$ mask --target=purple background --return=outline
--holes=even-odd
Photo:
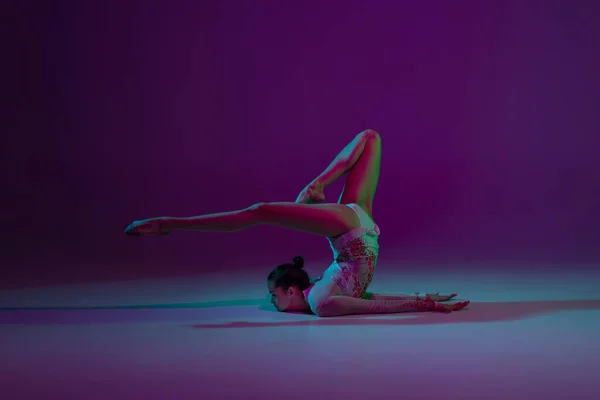
[[[502,263],[532,268],[540,264],[592,264],[600,261],[600,234],[597,211],[600,200],[600,51],[600,3],[592,1],[507,1],[417,2],[313,1],[238,1],[110,2],[21,2],[13,4],[3,41],[4,106],[1,177],[3,182],[1,287],[197,274],[218,270],[272,266],[302,253],[313,270],[323,269],[330,254],[325,239],[265,226],[234,234],[178,233],[170,238],[129,239],[121,232],[131,220],[160,215],[183,216],[241,208],[260,201],[291,201],[359,131],[372,127],[381,133],[383,142],[382,172],[373,215],[381,228],[382,262],[386,268],[402,268],[420,261],[484,265]],[[341,182],[327,191],[329,200],[336,201]]]

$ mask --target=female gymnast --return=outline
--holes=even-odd
[[[429,294],[412,296],[400,295],[395,296],[375,294],[365,291],[372,280],[378,255],[378,237],[381,231],[372,219],[373,201],[380,173],[381,139],[378,133],[373,130],[365,130],[356,136],[321,174],[302,190],[295,202],[281,202],[259,203],[240,210],[183,218],[161,217],[135,221],[126,228],[125,233],[132,236],[149,235],[168,235],[174,230],[185,230],[223,232],[237,231],[261,224],[269,224],[326,237],[329,241],[334,254],[334,261],[318,279],[311,281],[304,270],[302,257],[295,257],[292,263],[277,266],[268,276],[267,282],[272,304],[281,312],[311,312],[320,317],[330,317],[355,314],[397,313],[415,311],[453,312],[468,306],[469,300],[451,304],[441,303],[454,298],[456,294],[447,295]],[[346,173],[348,173],[342,193],[338,203],[325,203],[324,188]]]

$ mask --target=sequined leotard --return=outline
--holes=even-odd
[[[304,293],[312,311],[317,315],[330,316],[353,314],[394,313],[409,311],[422,311],[430,308],[432,303],[419,300],[384,300],[370,299],[374,296],[366,290],[372,280],[377,261],[379,248],[378,239],[380,232],[379,228],[364,210],[358,204],[346,204],[356,213],[361,226],[335,238],[328,238],[334,254],[334,261],[321,276]]]
[[[324,275],[330,274],[339,288],[342,295],[357,298],[362,298],[373,277],[377,261],[379,247],[378,242],[378,237],[380,233],[379,227],[375,224],[362,208],[356,204],[347,204],[357,214],[361,226],[335,238],[328,238],[334,255],[334,261]]]

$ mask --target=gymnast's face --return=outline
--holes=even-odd
[[[277,310],[282,312],[299,311],[306,311],[307,307],[308,307],[302,291],[295,287],[290,287],[289,289],[285,290],[280,287],[275,287],[273,283],[269,282],[268,285],[269,291],[271,298],[271,302]]]

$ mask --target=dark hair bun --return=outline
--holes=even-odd
[[[293,258],[293,267],[299,269],[303,268],[304,264],[304,260],[303,257],[299,256],[297,256]]]

